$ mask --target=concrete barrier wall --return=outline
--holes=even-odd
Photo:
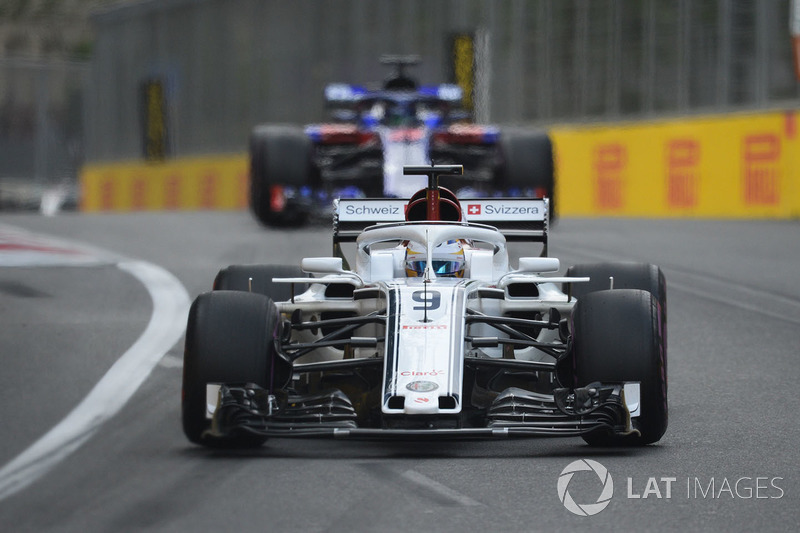
[[[800,128],[797,111],[702,117],[657,122],[582,126],[558,126],[551,128],[556,157],[558,211],[562,216],[769,218],[800,218]],[[88,165],[81,172],[82,211],[192,210],[201,209],[243,209],[248,205],[248,163],[246,153],[211,157],[184,158],[158,164],[138,162]]]

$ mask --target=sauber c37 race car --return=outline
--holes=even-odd
[[[304,127],[282,124],[265,124],[254,127],[250,139],[250,206],[257,219],[264,224],[300,224],[317,214],[330,218],[331,199],[342,197],[391,197],[406,198],[425,185],[424,177],[410,178],[402,173],[403,165],[460,164],[466,169],[462,180],[453,183],[445,176],[442,185],[468,187],[476,194],[549,197],[553,208],[554,178],[552,145],[546,132],[520,128],[500,128],[496,126],[474,124],[462,105],[462,88],[452,84],[421,86],[403,70],[419,60],[416,56],[385,56],[381,61],[397,69],[380,87],[333,83],[324,88],[325,102],[333,121]]]
[[[218,272],[213,290],[196,297],[189,314],[184,359],[182,414],[184,432],[191,442],[214,447],[258,446],[270,437],[403,438],[497,438],[547,436],[580,436],[591,445],[640,445],[658,442],[667,428],[666,283],[656,265],[633,263],[578,264],[559,277],[559,260],[548,256],[548,200],[527,198],[481,198],[461,200],[437,183],[440,175],[460,174],[461,166],[406,166],[405,174],[427,176],[428,186],[408,199],[339,199],[335,208],[332,256],[305,258],[300,266],[232,265]],[[526,247],[515,268],[510,268],[508,244]]]

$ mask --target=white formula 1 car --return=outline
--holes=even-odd
[[[573,266],[561,277],[559,259],[548,257],[548,202],[544,199],[461,199],[437,185],[440,174],[459,174],[461,166],[405,167],[406,174],[427,174],[429,186],[408,199],[342,199],[336,204],[332,257],[304,258],[301,266],[233,265],[218,272],[213,291],[200,295],[192,305],[188,321],[184,362],[182,409],[183,428],[190,442],[223,447],[258,446],[270,437],[327,436],[341,438],[498,438],[544,436],[580,436],[591,445],[638,445],[658,442],[667,428],[666,287],[661,269],[650,264],[610,263]],[[520,242],[539,253],[519,259],[515,269],[509,266],[508,242]],[[344,243],[355,243],[353,269],[346,259]]]

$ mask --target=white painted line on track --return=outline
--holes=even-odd
[[[22,490],[40,478],[77,449],[95,434],[102,425],[120,411],[163,357],[175,344],[184,332],[190,302],[190,298],[182,284],[173,275],[157,265],[141,261],[123,260],[116,265],[137,279],[146,287],[153,301],[153,311],[148,326],[139,338],[112,366],[81,403],[59,423],[26,450],[0,469],[0,501]]]
[[[159,366],[170,369],[183,369],[183,358],[178,356],[167,354],[159,362]]]
[[[400,474],[403,478],[427,489],[457,504],[465,506],[477,506],[481,505],[479,502],[444,485],[424,475],[413,470],[408,470]]]
[[[47,235],[38,234],[10,225],[0,224],[0,267],[90,266],[114,264],[120,261],[120,255],[86,244],[70,241]]]

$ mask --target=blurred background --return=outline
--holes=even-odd
[[[649,123],[698,116],[776,111],[793,113],[785,125],[788,140],[794,139],[794,113],[800,101],[800,85],[795,75],[790,34],[790,0],[335,0],[269,0],[0,0],[0,204],[5,208],[40,205],[43,191],[59,190],[65,207],[80,205],[80,174],[95,164],[101,173],[119,170],[114,164],[163,163],[201,156],[234,155],[237,175],[242,174],[248,135],[254,124],[269,122],[305,123],[324,119],[322,92],[326,83],[379,81],[389,73],[377,60],[382,53],[419,54],[423,60],[414,73],[425,83],[455,82],[467,90],[464,103],[478,122],[558,127],[583,124]],[[790,163],[780,162],[788,177],[796,172]]]

